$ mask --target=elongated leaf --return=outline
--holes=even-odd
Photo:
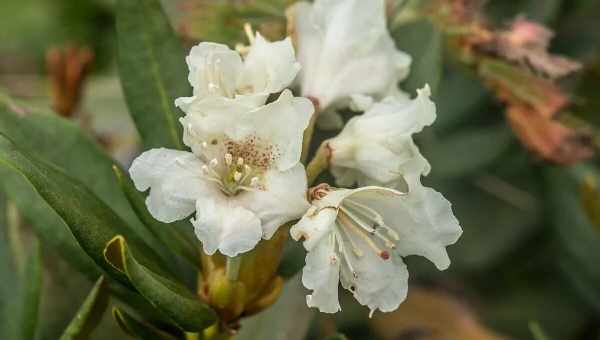
[[[159,249],[161,245],[144,227],[131,209],[111,170],[114,161],[102,151],[100,147],[71,122],[50,114],[34,111],[0,93],[0,131],[6,135],[18,146],[32,155],[57,166],[70,176],[82,182],[127,222],[145,241],[155,249]],[[47,243],[53,246],[69,262],[95,280],[99,274],[95,267],[80,248],[65,223],[31,187],[27,182],[17,175],[3,172],[1,184],[38,235]]]
[[[123,310],[117,308],[113,308],[112,314],[115,320],[122,330],[127,334],[142,340],[150,339],[167,340],[176,340],[176,337],[161,331],[148,324],[139,321],[134,318]]]
[[[424,153],[431,163],[433,169],[432,176],[439,178],[448,178],[466,176],[491,165],[506,153],[514,139],[512,132],[506,125],[500,124],[501,125],[483,128],[475,128],[460,132],[446,138],[439,143],[423,145]]]
[[[19,300],[20,304],[18,307],[20,311],[18,318],[18,337],[15,339],[24,340],[34,340],[35,338],[39,315],[39,310],[42,286],[42,263],[40,245],[36,242],[32,247],[33,251],[29,257],[25,269]]]
[[[167,248],[185,258],[189,260],[195,266],[199,265],[200,254],[197,250],[198,248],[192,241],[195,237],[191,232],[193,228],[189,228],[190,233],[185,234],[184,230],[185,226],[177,223],[168,224],[162,223],[153,218],[147,209],[143,195],[136,189],[130,178],[115,166],[113,169],[118,179],[123,191],[128,199],[132,207],[140,219],[157,238],[162,241]]]
[[[328,340],[348,340],[348,338],[343,334],[340,333],[336,334],[325,339]]]
[[[105,279],[102,275],[96,283],[73,319],[64,332],[60,339],[61,340],[81,340],[88,339],[90,334],[96,327],[100,321],[108,305],[110,296],[108,290],[108,286]]]
[[[103,254],[105,244],[109,241],[118,233],[126,234],[131,240],[132,245],[140,249],[140,253],[151,259],[148,263],[161,263],[156,254],[141,241],[139,237],[128,228],[125,222],[83,185],[65,174],[55,167],[40,160],[35,159],[25,153],[4,137],[0,137],[0,164],[15,171],[28,181],[37,192],[62,218],[66,223],[84,251],[102,268],[112,277],[128,285],[128,279],[119,271],[105,262]]]
[[[190,91],[187,81],[185,58],[180,42],[174,32],[162,8],[159,0],[119,0],[117,6],[118,59],[121,82],[131,115],[142,138],[145,148],[162,147],[179,149],[183,147],[181,130],[178,118],[181,114],[174,106],[174,98],[188,95]]]
[[[600,292],[598,288],[600,284],[600,254],[597,250],[600,245],[600,232],[586,214],[580,202],[578,188],[582,183],[584,176],[592,176],[599,177],[595,169],[585,166],[579,166],[570,168],[550,168],[545,171],[545,177],[549,190],[549,209],[554,227],[561,247],[560,252],[557,256],[560,268],[576,293],[580,295],[584,301],[597,310],[600,310]]]
[[[411,72],[409,76],[401,86],[412,94],[418,89],[422,88],[425,84],[429,84],[432,90],[433,95],[436,96],[440,81],[442,76],[443,64],[443,44],[441,32],[428,20],[423,20],[401,26],[393,32],[393,36],[399,49],[409,54],[412,58]]]
[[[117,236],[107,244],[105,252],[107,262],[126,275],[138,291],[159,310],[172,320],[181,330],[192,332],[198,332],[212,325],[217,319],[215,312],[196,296],[180,284],[156,273],[138,262],[122,236]]]

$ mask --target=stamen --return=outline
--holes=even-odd
[[[350,258],[344,246],[343,239],[337,230],[334,230],[335,239],[336,238],[340,239],[338,241],[337,239],[338,249],[339,251],[342,255],[350,270],[352,274],[355,279],[359,277],[357,273],[354,269],[350,260]]]
[[[232,164],[233,158],[232,154],[228,153],[226,153],[224,157],[225,162],[227,166],[231,166]]]
[[[210,167],[214,169],[218,164],[218,160],[215,158],[213,158],[210,162],[210,164],[209,162]]]
[[[340,224],[336,222],[336,224],[342,232],[343,233],[344,233],[352,247],[352,249],[354,253],[357,257],[362,257],[364,254],[362,250],[357,246],[352,238],[351,238]]]
[[[369,225],[363,221],[357,216],[344,207],[340,206],[341,213],[344,214],[348,215],[349,218],[354,221],[362,228],[366,231],[371,234],[375,234],[375,229],[374,229]]]
[[[242,178],[242,173],[241,173],[237,171],[235,171],[233,177],[235,181],[239,183]]]
[[[240,156],[237,160],[237,165],[240,166],[244,165],[244,159],[241,157]]]
[[[359,203],[349,199],[344,200],[344,204],[348,204],[351,205],[350,210],[359,214],[367,218],[367,220],[371,220],[376,222],[372,224],[372,229],[376,230],[381,227],[386,230],[389,235],[396,241],[399,241],[400,238],[397,232],[390,227],[386,225],[382,216],[378,212],[371,208],[365,205]]]
[[[364,240],[370,248],[376,252],[381,258],[385,260],[385,254],[388,252],[385,252],[377,246],[377,244],[364,232],[363,228],[359,228],[356,223],[345,214],[341,210],[338,214],[338,218],[344,227],[348,227]],[[387,257],[389,258],[389,252]]]
[[[256,177],[252,177],[250,182],[250,186],[253,187],[254,187],[258,186],[259,178],[255,176]]]
[[[205,141],[204,140],[201,144],[202,148],[207,148],[208,147],[208,143]]]
[[[255,37],[252,27],[250,23],[245,23],[244,26],[244,30],[246,34],[250,44],[251,45],[254,43]]]
[[[346,204],[352,205],[355,211],[371,220],[375,221],[378,225],[380,225],[384,224],[383,218],[382,217],[378,212],[371,208],[363,204],[362,204],[350,199],[345,199],[344,202]]]

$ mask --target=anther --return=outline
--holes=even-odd
[[[244,159],[241,157],[240,156],[237,160],[237,165],[240,166],[244,165]]]
[[[227,166],[231,166],[233,161],[233,157],[232,154],[228,153],[226,153],[224,157],[225,162]]]
[[[201,144],[202,148],[207,148],[208,144],[206,141],[203,141]]]
[[[209,164],[211,168],[215,168],[218,164],[218,160],[215,158],[213,158],[210,162]]]
[[[242,173],[237,171],[235,171],[233,176],[235,181],[238,182],[240,181],[242,177]]]
[[[259,179],[259,178],[255,176],[256,177],[252,177],[250,182],[250,186],[252,187],[256,187],[258,185]]]
[[[204,165],[201,168],[202,171],[204,175],[208,174],[209,170],[208,166]]]

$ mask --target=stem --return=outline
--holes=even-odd
[[[228,280],[231,281],[237,281],[241,264],[241,257],[237,256],[238,257],[227,257],[226,268],[226,275]]]
[[[329,163],[331,156],[331,149],[327,140],[321,144],[314,157],[307,166],[306,171],[308,184],[309,186],[313,184],[321,173],[329,167]]]

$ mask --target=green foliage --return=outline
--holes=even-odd
[[[153,305],[184,331],[195,332],[202,331],[216,322],[216,314],[205,303],[179,283],[163,275],[159,275],[140,263],[134,256],[122,236],[117,236],[107,243],[104,253],[107,262],[117,270],[125,275],[134,287]]]
[[[163,147],[177,149],[183,148],[182,139],[182,129],[177,119],[183,114],[173,105],[175,98],[188,95],[190,91],[187,81],[187,74],[183,49],[168,20],[158,0],[118,0],[117,7],[118,60],[121,82],[131,115],[141,136],[145,148]]]
[[[25,266],[24,271],[20,277],[20,285],[16,291],[16,295],[12,295],[11,308],[3,322],[13,324],[8,327],[8,334],[5,334],[7,340],[34,340],[36,336],[36,329],[38,324],[42,285],[42,260],[40,246],[37,242],[34,242]]]
[[[408,78],[403,82],[402,87],[412,95],[419,89],[428,84],[431,88],[434,98],[437,94],[440,81],[442,77],[443,65],[443,42],[441,32],[429,21],[424,19],[416,22],[401,26],[392,33],[399,49],[409,54],[412,58],[411,71]]]
[[[69,177],[57,168],[40,160],[35,160],[4,137],[0,137],[0,163],[14,171],[25,178],[66,223],[84,251],[103,269],[112,277],[127,284],[127,280],[122,273],[106,263],[103,254],[105,244],[116,235],[120,233],[127,235],[131,240],[154,263],[161,263],[158,257],[127,225],[121,218],[86,187],[77,181]]]
[[[592,222],[581,205],[579,188],[582,184],[583,178],[586,174],[600,179],[596,170],[589,167],[579,166],[572,168],[550,168],[546,170],[545,176],[548,186],[550,200],[548,209],[560,246],[560,251],[557,255],[557,261],[565,277],[588,305],[600,312],[600,292],[598,288],[600,284],[600,254],[597,250],[600,243],[600,233],[598,229]]]
[[[126,312],[118,308],[114,308],[112,312],[114,319],[123,331],[130,336],[143,340],[147,339],[166,340],[173,340],[177,339],[175,336],[159,330],[148,324],[137,320]]]
[[[96,328],[108,306],[110,296],[109,294],[107,282],[102,275],[97,281],[88,296],[71,322],[65,330],[60,340],[81,340],[88,339],[92,331]]]
[[[147,209],[144,196],[137,190],[129,177],[118,167],[114,165],[113,169],[122,189],[134,210],[140,219],[155,236],[170,250],[185,258],[192,264],[196,266],[199,265],[200,254],[198,250],[199,246],[192,241],[195,237],[191,235],[192,227],[182,222],[169,224],[162,223],[153,218]],[[185,227],[189,232],[185,233]]]
[[[82,182],[120,216],[147,243],[155,249],[163,250],[162,254],[167,253],[164,248],[144,227],[131,209],[111,169],[114,161],[75,124],[47,112],[41,112],[25,107],[6,96],[0,94],[0,131],[21,148],[38,158],[57,166],[73,178]],[[94,280],[99,276],[94,264],[83,253],[66,225],[62,220],[21,176],[3,171],[5,176],[1,184],[39,235],[61,253],[65,259]],[[27,112],[23,116],[16,112]]]

